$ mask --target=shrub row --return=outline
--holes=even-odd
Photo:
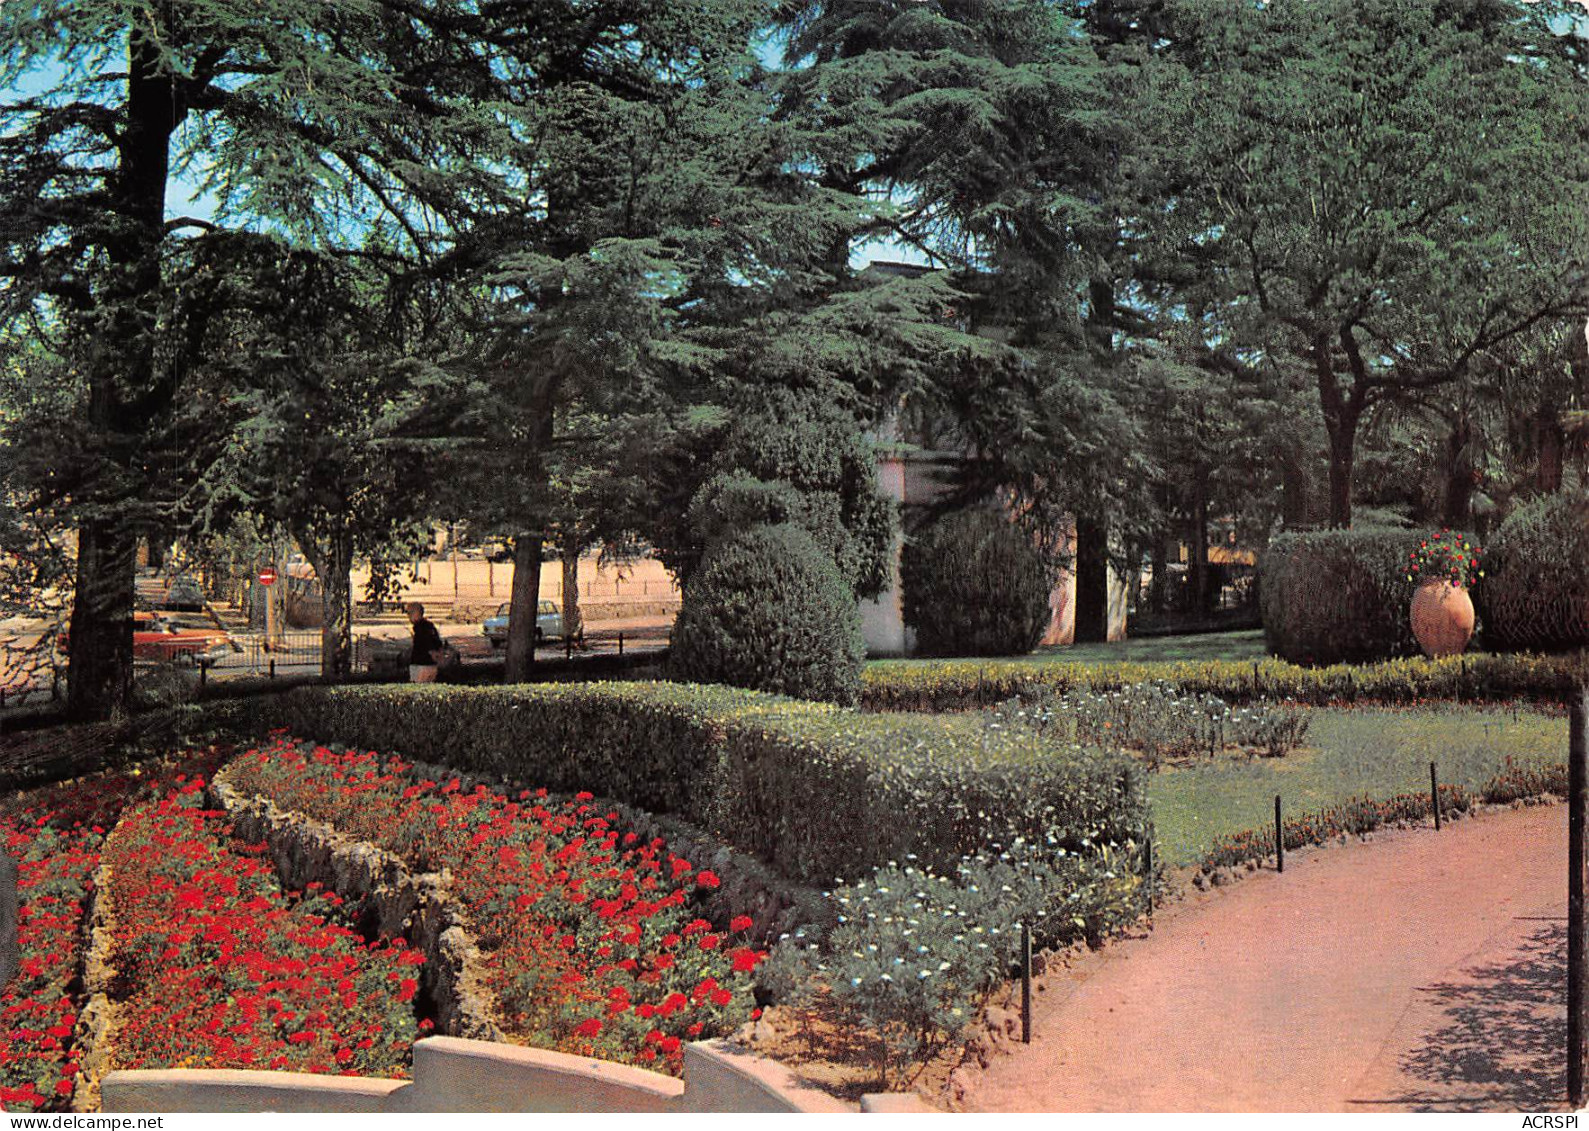
[[[1282,756],[1301,744],[1310,723],[1312,712],[1290,703],[1258,702],[1234,708],[1215,695],[1182,693],[1166,682],[1131,684],[1116,691],[1071,690],[1058,694],[1044,688],[1027,698],[1013,700],[993,710],[990,725],[1025,727],[1066,741],[1112,746],[1140,753],[1150,768],[1157,769],[1163,761],[1174,758],[1211,757],[1228,747],[1270,757]]]
[[[1261,610],[1266,642],[1272,653],[1293,662],[1315,664],[1370,661],[1418,654],[1407,611],[1420,575],[1408,568],[1409,561],[1434,534],[1420,530],[1355,529],[1282,534],[1272,541],[1262,560]],[[1490,539],[1485,556],[1485,569],[1472,589],[1486,649],[1552,651],[1589,645],[1589,499],[1581,493],[1557,492],[1527,502],[1512,513]]]
[[[1490,541],[1488,572],[1474,593],[1483,625],[1484,646],[1498,650],[1528,649],[1542,651],[1579,647],[1589,642],[1589,498],[1561,491],[1534,500],[1514,510]]]
[[[1285,847],[1289,850],[1322,843],[1346,834],[1361,834],[1397,821],[1420,821],[1432,818],[1431,798],[1427,793],[1412,793],[1380,799],[1362,797],[1288,819],[1283,823]],[[1565,796],[1567,789],[1567,766],[1563,763],[1519,767],[1508,759],[1506,767],[1475,792],[1456,785],[1440,785],[1442,814],[1467,812],[1478,802],[1500,804],[1549,794]],[[1270,827],[1221,836],[1200,864],[1204,872],[1274,855],[1274,829]]]
[[[1092,664],[1019,661],[881,661],[869,665],[863,680],[862,707],[870,711],[931,712],[984,709],[1014,698],[1079,690],[1101,691],[1161,680],[1186,694],[1212,694],[1230,703],[1248,703],[1262,698],[1289,699],[1309,705],[1364,701],[1399,703],[1432,700],[1558,700],[1589,679],[1589,652],[1553,656],[1476,654],[1435,660],[1412,658],[1369,664],[1308,668],[1271,658],[1258,661],[1153,662]]]
[[[1140,842],[1148,821],[1138,771],[1125,754],[1048,743],[1027,733],[991,730],[975,718],[926,719],[902,715],[876,715],[726,688],[659,683],[616,683],[502,688],[385,687],[299,688],[283,697],[273,722],[315,739],[386,750],[463,769],[533,781],[559,791],[587,790],[657,812],[676,814],[773,864],[791,878],[824,885],[915,854],[925,866],[951,868],[962,858],[1020,837],[1082,853],[1103,842]]]
[[[1260,601],[1266,644],[1271,652],[1294,663],[1321,664],[1372,661],[1418,654],[1419,648],[1411,632],[1408,610],[1417,583],[1408,574],[1409,556],[1431,532],[1406,530],[1329,530],[1277,535],[1262,558]]]

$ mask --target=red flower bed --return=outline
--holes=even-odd
[[[264,750],[250,751],[234,765],[235,782],[401,855],[416,869],[447,869],[466,904],[510,1033],[527,1043],[677,1072],[684,1041],[731,1032],[754,1013],[751,973],[765,955],[743,944],[752,920],[742,915],[720,925],[703,918],[701,892],[717,887],[719,878],[668,851],[665,842],[622,829],[620,813],[598,808],[589,794],[558,800],[542,790],[510,798],[481,786],[464,792],[458,780],[421,780],[408,762],[371,753],[339,752],[280,739]]]
[[[297,900],[284,894],[262,846],[241,846],[230,840],[223,814],[202,809],[201,780],[183,782],[173,796],[128,811],[105,855],[114,875],[115,947],[121,1021],[116,1033],[114,1059],[116,1068],[245,1068],[376,1076],[401,1076],[417,1031],[412,1004],[423,956],[397,942],[366,944],[358,934],[333,922],[341,901],[332,893],[316,890]]]
[[[20,970],[0,994],[0,1103],[13,1113],[68,1107],[79,1062],[73,1032],[83,1002],[80,979],[84,941],[84,916],[105,833],[134,798],[159,788],[160,775],[114,774],[85,779],[22,794],[0,805],[0,849],[18,862]],[[206,769],[222,761],[222,755],[213,751],[187,759],[189,769]]]
[[[102,837],[96,832],[0,820],[0,847],[19,863],[20,941],[21,966],[13,980],[0,995],[0,1101],[10,1112],[35,1110],[69,1101],[78,1067],[71,1040],[81,1002],[69,991],[81,964],[84,903]]]

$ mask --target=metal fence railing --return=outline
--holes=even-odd
[[[233,631],[224,645],[203,656],[180,656],[164,663],[141,659],[135,662],[134,684],[153,694],[180,686],[200,689],[213,682],[259,679],[303,680],[320,678],[322,667],[321,633],[315,629],[287,631],[267,642],[263,633]],[[668,629],[639,626],[632,629],[596,631],[571,640],[547,640],[537,651],[538,662],[572,660],[579,670],[582,661],[608,662],[617,658],[652,652],[667,646]],[[67,695],[67,668],[63,662],[46,671],[0,671],[0,733],[5,732],[16,719],[59,710]],[[355,631],[351,668],[355,678],[407,679],[408,632],[388,636]],[[446,632],[445,639],[460,652],[458,663],[465,679],[491,678],[489,670],[503,662],[506,653],[470,631]]]
[[[233,635],[228,648],[214,655],[202,665],[212,673],[260,675],[287,669],[318,668],[321,662],[321,632],[317,631],[288,631],[268,640],[263,634]]]

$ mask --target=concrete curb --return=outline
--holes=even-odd
[[[787,1113],[852,1113],[857,1109],[800,1082],[785,1066],[715,1040],[685,1047],[684,1080],[625,1065],[527,1047],[436,1036],[415,1043],[413,1082],[291,1073],[223,1070],[148,1070],[112,1072],[102,1083],[104,1113],[237,1112],[415,1113],[420,1112],[610,1112],[643,1114],[726,1112]],[[914,1106],[898,1107],[886,1096],[870,1110],[931,1110]]]

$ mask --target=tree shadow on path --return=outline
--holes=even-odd
[[[1506,961],[1467,968],[1451,981],[1418,988],[1419,1007],[1437,1009],[1436,1024],[1396,1058],[1404,1094],[1377,1101],[1424,1111],[1540,1111],[1565,1103],[1566,981],[1566,922],[1546,924],[1528,935]]]

